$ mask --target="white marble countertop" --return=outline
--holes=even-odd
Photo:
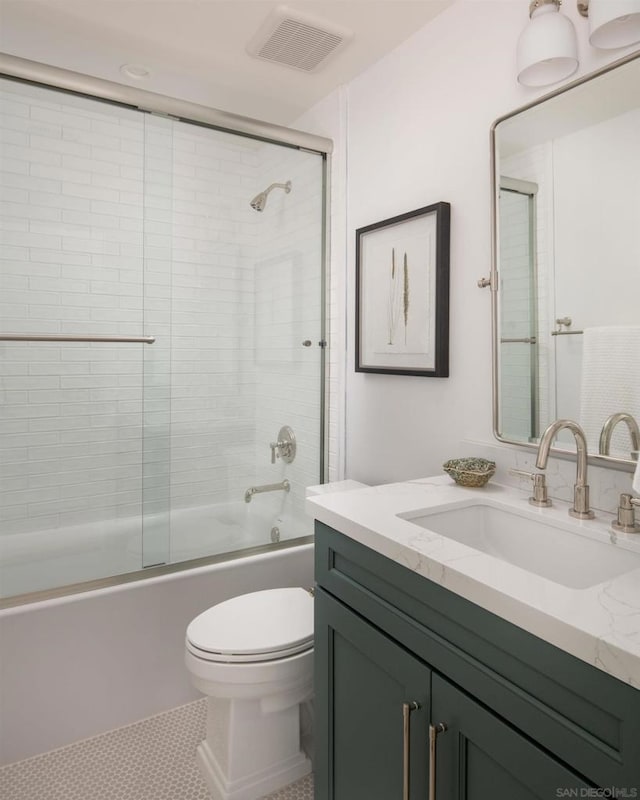
[[[640,535],[613,535],[609,527],[612,517],[601,513],[594,521],[574,521],[567,515],[568,504],[555,500],[553,508],[535,509],[527,503],[528,493],[492,483],[481,489],[468,489],[455,485],[447,475],[438,477],[327,494],[307,498],[307,511],[311,516],[385,556],[567,652],[635,687],[640,689],[640,569],[635,569],[603,583],[580,589],[570,588],[435,533],[396,515],[435,508],[463,501],[486,502],[497,501],[504,509],[561,525],[568,520],[586,537],[638,555],[640,551]]]

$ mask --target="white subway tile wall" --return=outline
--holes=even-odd
[[[303,486],[319,482],[320,390],[319,360],[322,221],[322,157],[44,89],[2,80],[0,87],[1,176],[0,181],[0,325],[4,332],[155,335],[155,344],[55,343],[0,342],[0,519],[2,538],[20,534],[25,547],[38,531],[38,550],[63,529],[99,523],[106,536],[90,547],[108,548],[108,520],[127,519],[130,533],[122,565],[98,558],[85,579],[170,559],[170,510],[242,500],[249,484],[272,481],[281,464],[271,467],[269,445],[283,424],[291,425],[299,439],[298,458],[286,471],[293,488],[291,502],[302,509]],[[273,192],[263,213],[250,209],[249,200],[272,181],[293,180],[292,194]],[[302,348],[305,337],[313,340],[314,348]]]
[[[135,179],[129,174],[133,158],[142,165],[145,121],[134,112],[3,80],[0,119],[2,140],[0,314],[2,331],[79,334],[143,334],[143,172]],[[26,548],[34,538],[25,535],[126,517],[135,519],[141,531],[143,344],[0,343],[2,405],[0,409],[0,511],[3,537],[22,533]]]
[[[257,483],[270,483],[287,477],[291,484],[291,495],[284,502],[295,510],[295,518],[305,522],[305,534],[312,533],[312,521],[304,515],[305,487],[321,481],[319,455],[321,446],[320,415],[321,383],[322,243],[322,209],[323,161],[318,155],[282,148],[272,149],[260,156],[261,183],[256,187],[256,192],[274,183],[292,182],[290,194],[275,188],[270,194],[265,210],[257,215],[255,235],[260,243],[258,259],[255,264],[254,344],[250,348],[255,354],[256,371],[255,448],[252,458]],[[294,463],[286,464],[279,460],[272,466],[270,443],[275,442],[282,425],[288,425],[296,436],[297,449]],[[289,538],[294,532],[280,531]],[[311,341],[311,346],[304,346],[303,341]]]

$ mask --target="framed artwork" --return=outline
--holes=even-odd
[[[450,203],[441,202],[358,229],[356,235],[356,371],[389,374],[447,377],[449,356],[449,281]]]

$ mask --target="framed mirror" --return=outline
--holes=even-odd
[[[637,426],[640,422],[640,52],[497,120],[491,128],[493,181],[493,255],[492,274],[494,433],[501,442],[536,445],[547,424],[559,418],[575,419],[585,430],[590,456],[603,456],[615,462],[635,464],[640,446]],[[556,441],[559,449],[574,450],[573,436],[567,432]]]

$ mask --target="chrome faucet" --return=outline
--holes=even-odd
[[[290,483],[288,479],[285,479],[278,483],[269,484],[249,487],[245,492],[244,497],[245,502],[249,503],[254,495],[259,493],[279,491],[290,492]]]
[[[546,469],[551,445],[559,431],[566,428],[572,432],[576,441],[577,457],[577,466],[576,481],[574,487],[574,503],[568,514],[580,519],[591,519],[595,516],[589,507],[589,487],[586,482],[587,472],[587,444],[585,434],[581,426],[569,419],[561,419],[550,424],[544,432],[540,440],[536,463],[536,467],[541,470]]]
[[[640,448],[640,429],[636,420],[631,414],[623,412],[619,412],[608,417],[604,424],[600,435],[599,446],[599,455],[609,455],[611,439],[614,429],[619,422],[625,422],[629,430],[632,448],[631,453],[632,457],[637,459]]]

